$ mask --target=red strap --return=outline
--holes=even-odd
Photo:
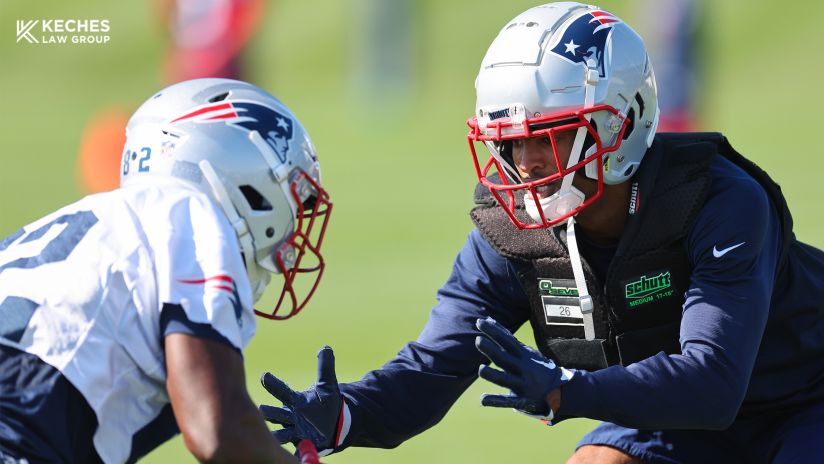
[[[320,464],[320,458],[316,448],[312,442],[307,439],[302,439],[298,444],[298,448],[300,459],[300,464]]]
[[[341,405],[341,409],[339,415],[339,419],[334,443],[332,448],[336,448],[341,445],[341,434],[343,426],[345,419],[344,415],[345,411],[345,403],[342,398]]]

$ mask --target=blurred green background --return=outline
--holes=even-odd
[[[376,68],[363,51],[368,39],[366,20],[378,2],[351,0],[315,2],[280,0],[268,3],[262,25],[245,53],[249,80],[277,95],[291,107],[311,133],[322,160],[324,180],[336,206],[326,241],[327,274],[308,310],[289,322],[262,323],[246,357],[248,387],[256,402],[270,401],[256,379],[269,369],[300,389],[314,381],[316,351],[325,343],[335,348],[339,380],[352,381],[391,358],[426,322],[436,289],[446,280],[454,257],[472,226],[467,214],[475,181],[465,137],[465,120],[473,114],[475,76],[485,49],[506,21],[536,3],[527,1],[489,2],[423,0],[409,3],[409,23],[398,17],[385,27],[408,27],[410,41],[400,46],[393,63],[404,71],[397,87],[373,85],[369,71]],[[166,39],[150,2],[3,0],[0,4],[0,84],[5,108],[0,126],[0,237],[84,195],[76,179],[77,148],[87,120],[98,110],[115,103],[131,110],[163,85],[159,69]],[[704,66],[699,105],[703,129],[724,131],[737,149],[761,165],[781,184],[795,215],[796,235],[809,243],[824,247],[824,220],[820,203],[824,188],[820,177],[822,148],[817,143],[824,97],[820,85],[824,65],[823,40],[817,31],[824,3],[812,1],[756,2],[734,1],[705,3],[702,27],[706,35],[701,52]],[[467,392],[439,425],[393,450],[352,449],[324,460],[331,463],[398,462],[498,462],[518,460],[560,462],[571,453],[578,438],[596,424],[588,420],[571,420],[551,428],[507,410],[483,410],[478,403],[479,393],[496,389],[478,383]],[[41,18],[109,18],[112,38],[108,44],[88,46],[15,44],[15,20]],[[151,454],[145,462],[192,462],[179,437]],[[601,4],[632,24],[637,15],[632,2],[605,1]]]

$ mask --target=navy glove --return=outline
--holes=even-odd
[[[483,406],[512,408],[531,416],[547,419],[552,419],[553,414],[547,399],[548,394],[568,381],[572,376],[572,372],[556,366],[553,361],[543,356],[536,350],[521,343],[507,329],[491,318],[476,320],[476,326],[484,335],[476,337],[475,344],[479,351],[504,370],[500,371],[483,364],[479,369],[479,377],[511,390],[510,395],[495,395],[485,394],[480,398]]]
[[[262,386],[276,398],[283,403],[284,407],[261,405],[260,410],[267,421],[281,425],[285,428],[273,432],[274,436],[282,443],[290,442],[296,445],[304,438],[313,442],[322,456],[331,453],[341,444],[348,430],[349,413],[339,389],[334,367],[334,352],[329,346],[324,346],[318,353],[318,371],[317,382],[307,390],[300,392],[293,391],[287,384],[268,372],[261,377]]]

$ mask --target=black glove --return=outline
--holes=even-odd
[[[276,398],[283,403],[284,407],[261,405],[260,410],[266,420],[285,427],[272,433],[282,443],[290,442],[296,445],[303,439],[308,439],[314,443],[322,456],[331,453],[342,443],[348,428],[348,412],[339,389],[334,368],[334,352],[329,346],[324,346],[318,353],[318,371],[317,382],[307,390],[300,392],[293,391],[287,384],[268,372],[261,377],[262,386]]]

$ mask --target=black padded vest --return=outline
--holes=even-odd
[[[513,261],[530,303],[530,320],[538,347],[544,355],[567,367],[594,370],[617,364],[628,365],[663,351],[671,354],[680,352],[679,332],[682,309],[690,279],[691,267],[683,243],[707,197],[711,185],[710,165],[714,156],[721,154],[743,169],[765,188],[781,218],[784,238],[780,262],[784,266],[788,244],[792,242],[792,220],[780,189],[765,172],[736,152],[722,135],[717,133],[657,134],[639,170],[632,178],[629,216],[622,236],[603,283],[599,281],[586,261],[582,262],[588,289],[594,301],[595,340],[586,341],[580,310],[576,315],[577,292],[565,238],[565,228],[522,230],[516,228],[488,191],[479,184],[475,193],[476,207],[470,212],[473,220],[483,236],[499,254]],[[528,219],[521,203],[515,211],[525,223]]]

